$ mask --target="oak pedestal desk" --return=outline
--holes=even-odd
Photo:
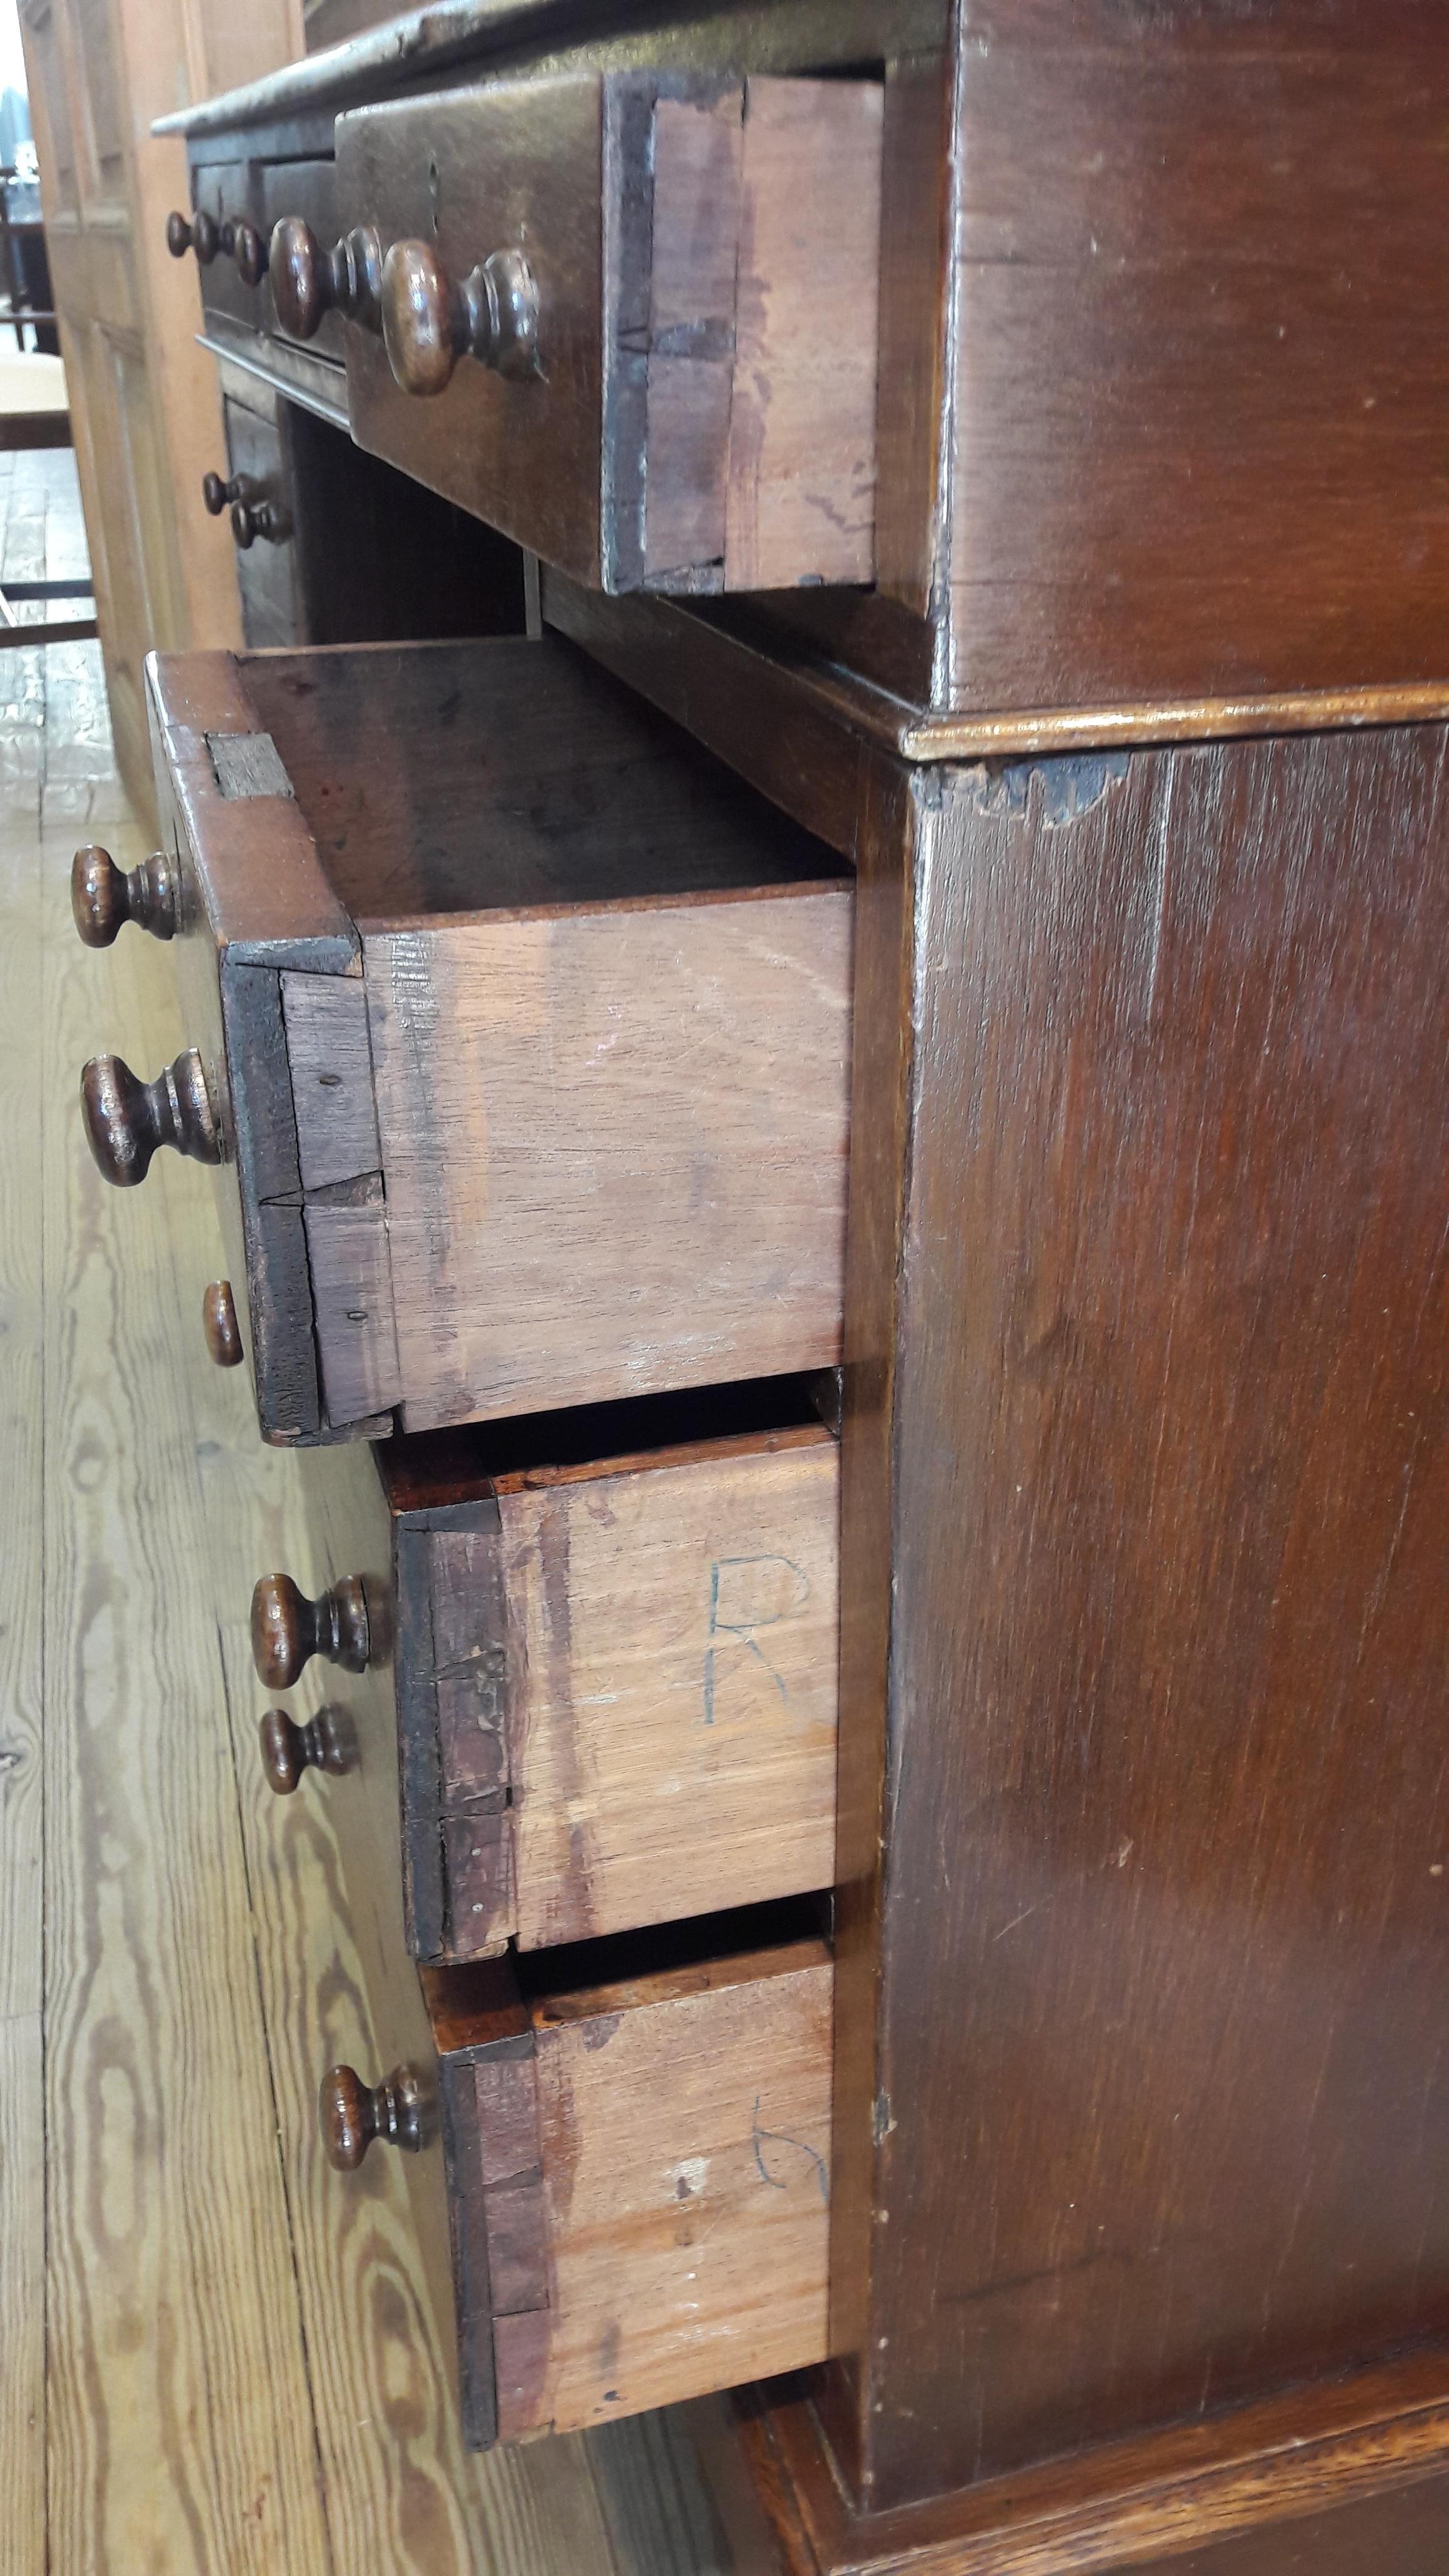
[[[216,1162],[234,1277],[207,1322],[315,1492],[315,1562],[259,1574],[255,1630],[272,1785],[333,1800],[376,1984],[377,2082],[330,2070],[322,2108],[336,2162],[403,2149],[474,2442],[734,2387],[699,2436],[742,2559],[808,2576],[1439,2571],[1449,2557],[1449,2092],[1447,2088],[1445,879],[1449,879],[1449,300],[1441,131],[1449,21],[1406,0],[1086,8],[1076,0],[781,0],[753,7],[451,0],[184,116],[206,333],[223,364],[522,549],[528,638],[155,670],[168,839],[144,884],[80,863],[77,918],[101,942],[130,914],[178,941],[196,1044],[149,1092],[110,1060],[88,1077],[97,1152],[125,1179],[164,1141]],[[359,780],[340,746],[371,728],[397,750]]]

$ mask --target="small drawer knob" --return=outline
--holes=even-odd
[[[265,1687],[276,1690],[292,1688],[314,1654],[358,1674],[367,1668],[371,1648],[365,1588],[360,1577],[344,1578],[313,1600],[308,1599],[288,1575],[276,1574],[261,1578],[254,1590],[250,1615],[254,1666]]]
[[[204,1291],[202,1311],[204,1334],[209,1355],[216,1366],[228,1368],[239,1365],[244,1357],[239,1324],[231,1284],[224,1280],[211,1282]]]
[[[209,515],[217,518],[234,503],[256,497],[256,487],[252,479],[242,473],[225,479],[214,472],[207,472],[202,478],[202,495],[204,507]]]
[[[231,251],[237,271],[243,283],[250,288],[258,287],[268,264],[267,247],[255,226],[244,218],[229,225]]]
[[[397,2066],[374,2087],[366,2086],[353,2068],[342,2064],[326,2071],[319,2090],[319,2120],[327,2160],[337,2171],[356,2171],[370,2146],[376,2139],[416,2154],[427,2144],[429,2125],[424,2090],[415,2070]]]
[[[168,215],[166,225],[166,241],[168,250],[174,259],[184,257],[188,249],[193,249],[200,266],[210,266],[222,246],[221,229],[212,215],[204,210],[198,210],[190,222],[179,212],[173,211]]]
[[[430,244],[405,239],[392,245],[383,264],[381,307],[384,342],[392,375],[402,391],[422,397],[436,396],[448,385],[458,358],[469,354],[496,372],[517,380],[538,374],[538,295],[527,263],[517,251],[496,251],[453,288]]]
[[[231,503],[230,522],[234,542],[240,550],[248,550],[259,536],[272,543],[283,543],[290,533],[290,524],[284,512],[269,500],[236,499]]]
[[[177,882],[163,852],[154,853],[131,873],[123,872],[104,848],[91,844],[75,852],[71,876],[72,911],[78,935],[87,946],[99,949],[112,945],[124,923],[130,921],[161,939],[171,939],[177,928]]]
[[[267,267],[267,250],[257,229],[247,220],[227,218],[220,221],[205,210],[198,210],[189,223],[180,212],[172,211],[166,219],[166,244],[173,258],[183,258],[188,249],[194,249],[199,266],[209,267],[220,253],[232,256],[243,283],[256,288]]]
[[[366,328],[378,328],[381,275],[381,244],[374,226],[355,227],[329,251],[323,251],[309,225],[298,217],[283,217],[274,228],[267,260],[278,321],[290,336],[304,340],[314,338],[326,313],[333,310]]]
[[[351,1767],[347,1734],[336,1712],[325,1708],[300,1726],[283,1710],[271,1709],[259,1722],[262,1769],[268,1786],[278,1796],[294,1794],[308,1767],[339,1776]]]
[[[216,1165],[222,1158],[221,1141],[199,1052],[190,1048],[148,1084],[141,1081],[119,1057],[107,1055],[92,1059],[83,1070],[81,1088],[84,1120],[92,1154],[104,1177],[116,1186],[137,1186],[145,1177],[155,1150],[166,1144],[193,1160]]]

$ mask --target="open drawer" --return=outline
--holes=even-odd
[[[305,1460],[311,1557],[256,1585],[253,1646],[262,1685],[288,1697],[261,1720],[262,1765],[274,1790],[294,1793],[310,1768],[340,1841],[370,1843],[401,1882],[402,1940],[420,1960],[451,1961],[560,1943],[829,1887],[834,1880],[839,1510],[838,1445],[813,1411],[807,1382],[789,1380],[537,1417],[495,1427],[315,1452]]]
[[[358,110],[337,120],[336,249],[304,225],[279,224],[271,240],[271,290],[294,332],[323,329],[342,310],[349,414],[356,441],[485,518],[577,579],[606,590],[725,591],[873,581],[883,85],[870,79],[711,78],[641,70],[487,82]]]
[[[88,1066],[83,1091],[93,1150],[111,1180],[138,1181],[161,1142],[220,1166],[229,1257],[265,1437],[287,1443],[439,1425],[834,1364],[841,1331],[853,892],[834,857],[559,639],[151,660],[148,670],[166,844],[144,886],[87,879],[91,936],[111,934],[126,910],[176,939],[191,1049],[148,1086],[112,1057]]]
[[[589,2425],[820,2362],[826,2356],[833,1966],[814,1913],[786,1905],[518,1960],[416,1970],[391,1947],[385,1889],[347,1864],[346,1897],[372,2017],[377,2066],[322,2070],[319,2109],[324,2147],[345,2188],[367,2152],[400,2151],[422,2260],[446,2345],[455,2327],[464,2440],[472,2447]]]

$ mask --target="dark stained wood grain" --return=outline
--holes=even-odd
[[[526,84],[353,116],[339,128],[338,212],[341,225],[373,221],[388,245],[399,239],[428,241],[455,282],[493,251],[513,246],[519,209],[530,208],[529,244],[544,314],[543,374],[531,382],[513,383],[478,365],[466,365],[435,400],[421,400],[396,386],[381,339],[346,325],[349,415],[355,439],[587,579],[599,578],[600,437],[603,401],[600,89],[587,75],[536,92]]]
[[[955,146],[950,497],[951,660],[945,702],[958,707],[1057,704],[1437,678],[1443,671],[1442,597],[1449,556],[1449,488],[1439,431],[1449,386],[1447,286],[1438,253],[1444,186],[1437,105],[1449,64],[1449,23],[1410,0],[1351,0],[1327,13],[1308,0],[1224,21],[1189,4],[1100,16],[1067,0],[999,0],[980,17],[960,68]]]
[[[919,2504],[874,2514],[851,2511],[822,2440],[806,2374],[735,2394],[734,2445],[712,2475],[724,2493],[742,2473],[770,2527],[779,2564],[791,2576],[1089,2576],[1272,2576],[1322,2566],[1337,2576],[1370,2576],[1401,2563],[1394,2553],[1402,2538],[1413,2573],[1441,2564],[1449,2500],[1449,2355],[1443,2345],[1196,2422],[1064,2457]]]
[[[874,2239],[847,2184],[835,2262],[867,2314],[857,2391],[865,2493],[893,2505],[1075,2447],[1245,2400],[1449,2328],[1449,2201],[1439,2043],[1449,1822],[1436,1696],[1445,1647],[1446,1275],[1443,730],[962,771],[916,784],[909,1168],[901,1203],[899,1299],[856,1387],[885,1386],[890,1444],[846,1445],[847,1513],[875,1513],[876,1595],[893,1580],[875,2091],[840,2116],[873,2127]],[[886,1152],[856,1202],[888,1247],[903,1163]],[[869,1847],[874,1771],[855,1744],[856,1805],[846,1847]],[[874,1010],[884,1040],[899,1022],[887,988]]]
[[[643,584],[688,592],[868,581],[873,571],[881,89],[874,81],[681,80],[643,71],[489,84],[345,116],[338,124],[338,219],[371,230],[384,247],[381,345],[367,322],[345,331],[350,423],[355,438],[581,579],[611,591]]]

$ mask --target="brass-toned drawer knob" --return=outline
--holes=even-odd
[[[177,882],[164,854],[157,851],[131,872],[123,872],[104,848],[91,844],[75,851],[71,876],[71,900],[76,929],[84,944],[95,949],[111,945],[127,920],[161,939],[171,939],[177,927]]]
[[[251,1607],[252,1652],[258,1676],[269,1690],[292,1688],[314,1654],[355,1673],[366,1670],[371,1649],[365,1589],[361,1577],[346,1577],[310,1601],[288,1575],[275,1573],[261,1579],[255,1587]]]
[[[219,221],[205,210],[198,210],[190,221],[175,210],[168,215],[166,225],[166,245],[173,258],[184,257],[188,249],[194,249],[199,266],[209,267],[220,253],[232,257],[244,284],[256,288],[267,268],[267,248],[256,228],[247,220],[229,218]]]
[[[428,398],[444,391],[459,357],[470,355],[498,373],[517,380],[538,374],[538,298],[532,275],[521,253],[511,250],[494,252],[453,288],[431,246],[415,239],[393,243],[382,266],[382,333],[393,378],[404,392]]]
[[[209,1355],[216,1366],[229,1368],[239,1365],[244,1356],[240,1330],[233,1294],[229,1281],[213,1281],[204,1291],[202,1312],[204,1334]]]
[[[268,262],[273,298],[280,325],[290,336],[305,340],[315,336],[327,311],[334,311],[366,328],[378,328],[382,246],[374,226],[355,227],[329,251],[323,251],[309,225],[298,217],[283,217],[272,231]]]
[[[342,2064],[326,2071],[319,2090],[319,2120],[327,2160],[338,2171],[356,2171],[370,2146],[376,2139],[410,2152],[419,2152],[427,2142],[428,2125],[426,2100],[420,2080],[412,2068],[396,2067],[375,2086],[367,2087],[353,2068]]]
[[[336,1712],[325,1709],[300,1726],[284,1710],[271,1709],[259,1722],[262,1769],[268,1786],[275,1795],[286,1796],[295,1793],[308,1767],[337,1776],[351,1768],[347,1737]]]
[[[230,511],[231,530],[235,544],[243,551],[248,550],[259,536],[272,543],[282,543],[292,533],[286,514],[270,500],[233,500]]]
[[[221,1141],[199,1052],[190,1048],[148,1084],[141,1081],[120,1058],[108,1054],[91,1060],[83,1070],[81,1086],[83,1115],[92,1154],[104,1177],[116,1186],[133,1186],[144,1180],[155,1150],[166,1144],[193,1160],[216,1165],[222,1158]]]

